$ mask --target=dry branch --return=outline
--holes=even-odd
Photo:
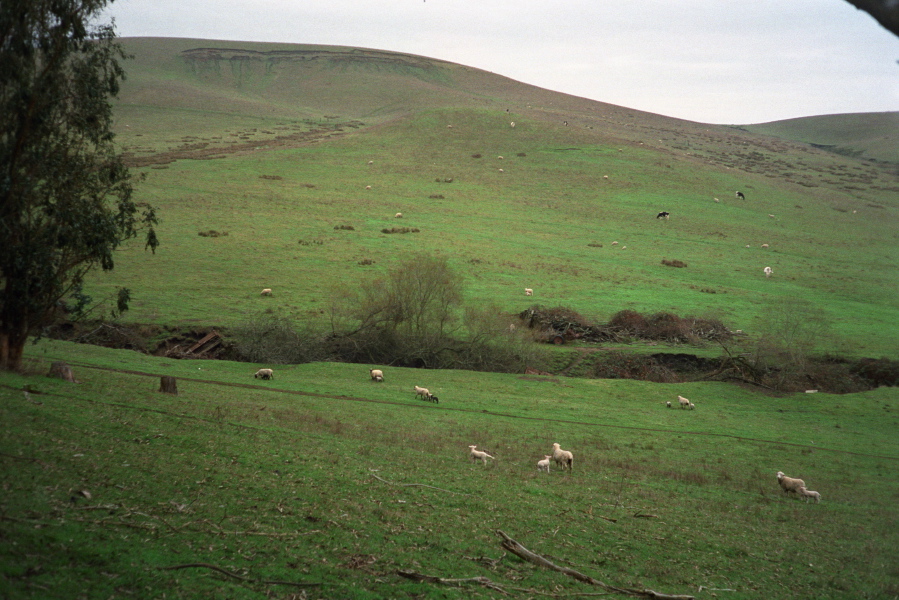
[[[273,585],[288,585],[298,587],[313,587],[323,585],[320,583],[294,582],[271,580],[257,580],[243,577],[230,572],[218,566],[207,563],[189,563],[187,564],[175,565],[167,567],[159,567],[158,570],[176,570],[188,568],[205,568],[210,569],[239,580],[252,583],[259,583]]]
[[[424,484],[413,483],[411,484],[401,484],[388,481],[372,473],[372,477],[386,484],[391,485],[403,487],[423,487],[445,492],[453,494],[466,495],[470,495],[467,494],[456,492]]]
[[[466,584],[477,584],[500,592],[506,594],[507,592],[499,585],[493,582],[488,578],[480,576],[468,578],[443,578],[424,575],[410,571],[397,570],[397,574],[408,579],[418,582],[432,583],[455,586]]]
[[[582,582],[601,587],[612,592],[658,600],[693,600],[694,596],[684,595],[672,595],[659,593],[648,589],[640,590],[625,588],[621,588],[607,584],[569,568],[556,565],[547,559],[530,551],[501,530],[497,530],[497,534],[503,538],[501,547],[527,561],[562,573]]]

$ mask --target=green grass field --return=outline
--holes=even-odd
[[[3,422],[3,597],[307,597],[311,598],[500,597],[500,592],[473,584],[457,587],[411,582],[396,574],[400,569],[443,578],[486,577],[514,596],[589,594],[602,591],[504,553],[495,530],[502,530],[536,553],[614,586],[676,594],[727,597],[887,598],[899,592],[896,515],[897,483],[896,395],[886,389],[848,396],[798,394],[772,399],[726,384],[657,385],[643,382],[388,369],[384,384],[371,383],[364,366],[320,363],[277,368],[274,381],[253,380],[254,365],[216,361],[182,361],[46,340],[29,349],[27,373],[0,377]],[[779,491],[774,475],[779,469],[804,480],[824,497],[820,504],[802,502]],[[537,473],[535,466],[556,440],[575,454],[574,472]],[[43,377],[51,361],[69,360],[79,384]],[[442,399],[437,405],[414,400],[413,384],[426,385]],[[497,457],[486,466],[467,460],[470,443]],[[160,374],[177,377],[178,397],[157,392]],[[664,408],[681,393],[696,403],[695,411]],[[491,567],[477,558],[503,559]]]
[[[640,381],[389,368],[383,385],[370,382],[367,365],[324,363],[275,366],[275,381],[254,380],[255,364],[166,358],[45,339],[27,348],[25,373],[0,373],[0,460],[4,495],[0,505],[0,598],[401,598],[588,597],[605,591],[503,553],[499,529],[536,553],[614,586],[709,598],[893,598],[899,594],[897,393],[893,387],[846,395],[810,394],[765,395],[760,389],[722,383],[659,384]],[[137,174],[136,199],[158,207],[160,247],[154,256],[135,243],[119,250],[114,271],[90,276],[86,291],[101,303],[123,285],[133,292],[125,323],[186,331],[228,330],[263,312],[291,315],[298,324],[325,328],[336,291],[376,278],[417,252],[441,256],[463,277],[465,301],[513,315],[534,304],[567,307],[599,322],[624,309],[716,318],[756,339],[770,332],[784,314],[821,325],[815,352],[897,359],[899,181],[884,165],[744,129],[685,122],[554,93],[460,65],[369,50],[188,40],[125,40],[134,57],[116,109],[117,138]],[[535,466],[555,441],[575,453],[575,471],[538,474]],[[816,505],[782,494],[775,472],[802,478],[824,498]],[[485,577],[496,585],[415,583],[397,574],[402,570],[445,579]],[[54,360],[72,364],[78,384],[44,377]],[[486,466],[467,460],[470,443],[497,457]],[[441,399],[437,405],[415,400],[412,385],[425,385]],[[157,392],[163,375],[177,377],[179,396]],[[695,411],[664,408],[680,394],[696,403]],[[566,347],[549,349],[559,366],[572,363]],[[674,349],[714,357],[717,347]],[[383,228],[418,228],[418,233],[384,234]],[[624,351],[642,353],[664,349],[635,344]],[[662,259],[684,261],[687,268],[664,267]]]

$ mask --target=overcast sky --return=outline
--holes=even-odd
[[[812,115],[899,110],[899,38],[882,28],[873,18],[843,0],[238,0],[115,0],[108,9],[120,37],[149,36],[340,45],[410,53],[472,66],[544,88],[660,114],[709,123],[748,124]]]

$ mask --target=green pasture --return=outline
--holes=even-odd
[[[371,383],[364,365],[317,363],[277,368],[272,382],[252,378],[257,365],[219,361],[180,361],[47,340],[28,348],[26,373],[0,375],[0,461],[3,465],[1,596],[11,598],[140,596],[145,597],[467,598],[500,597],[502,592],[470,583],[458,587],[408,581],[396,573],[401,570],[442,578],[485,577],[512,596],[595,594],[601,590],[503,554],[497,529],[554,562],[619,587],[738,599],[763,597],[884,598],[899,592],[895,503],[899,494],[896,394],[887,388],[853,395],[800,394],[771,398],[727,384],[662,385],[637,382],[386,368],[384,384]],[[574,471],[538,474],[535,466],[555,441],[575,453]],[[823,494],[819,505],[783,495],[773,475],[782,470]],[[78,384],[43,376],[56,359],[72,365]],[[411,386],[426,385],[441,398],[438,405],[415,400]],[[497,457],[486,466],[467,460],[470,443]],[[158,393],[160,375],[177,377],[178,396]],[[682,393],[697,405],[693,412],[664,407]]]
[[[732,173],[681,162],[658,164],[658,152],[632,145],[562,144],[555,125],[521,120],[511,130],[506,113],[486,110],[432,110],[414,118],[310,145],[235,153],[214,160],[178,160],[161,168],[144,168],[147,179],[137,187],[139,197],[159,208],[161,246],[153,257],[137,245],[122,250],[113,272],[92,277],[88,291],[98,299],[111,295],[117,285],[131,288],[134,300],[127,320],[181,326],[232,326],[260,309],[278,309],[306,319],[322,319],[336,288],[380,275],[410,253],[441,254],[464,276],[468,301],[492,303],[513,314],[534,303],[570,307],[599,321],[623,309],[718,317],[734,329],[761,330],[772,306],[795,301],[824,316],[834,336],[820,342],[821,350],[863,355],[892,355],[896,340],[895,202],[879,209],[843,198],[853,209],[842,212],[820,205],[816,192],[780,186],[769,178]],[[399,226],[419,229],[418,233],[386,234],[380,230]],[[662,266],[661,259],[686,261],[684,269]],[[746,202],[731,197],[735,188],[747,190]],[[259,298],[263,286],[274,289],[273,298]],[[669,221],[655,219],[659,209],[673,214]],[[210,230],[228,234],[212,238],[197,235]],[[771,280],[761,273],[766,265],[775,269]],[[534,298],[524,298],[524,287],[535,289]]]

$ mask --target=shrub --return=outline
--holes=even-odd
[[[687,267],[687,263],[679,260],[672,260],[662,259],[661,263],[666,266],[681,268]]]
[[[228,235],[227,231],[220,232],[213,230],[206,231],[202,231],[198,232],[198,235],[204,237],[219,237]]]

